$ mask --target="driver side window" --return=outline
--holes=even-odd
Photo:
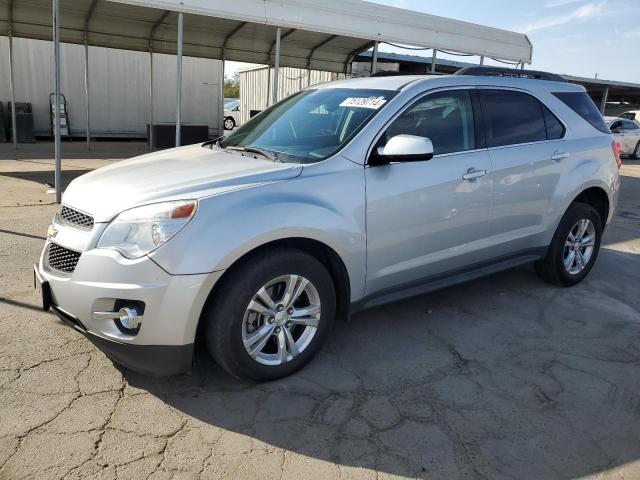
[[[395,136],[403,134],[429,138],[432,142],[435,155],[459,152],[471,150],[476,148],[472,102],[469,91],[463,90],[446,91],[429,95],[417,101],[400,115],[389,127],[381,139],[379,146],[385,145],[388,140]]]

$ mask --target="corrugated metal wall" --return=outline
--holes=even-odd
[[[147,53],[93,47],[89,47],[91,123],[92,134],[103,136],[145,137],[149,114],[149,57]],[[53,47],[51,42],[15,38],[14,42],[15,84],[16,102],[32,102],[36,133],[49,135],[50,129],[48,94],[53,90]],[[208,124],[211,134],[217,134],[219,127],[219,85],[221,73],[221,62],[217,60],[183,57],[183,102],[182,117],[185,124]],[[73,135],[83,136],[86,129],[84,75],[84,47],[77,45],[61,44],[61,91],[67,98],[70,124]],[[175,123],[176,57],[170,55],[154,54],[154,123]],[[8,39],[0,36],[0,98],[6,110],[10,97],[8,66]]]
[[[241,123],[246,122],[250,117],[251,110],[263,110],[272,104],[270,91],[274,76],[273,67],[261,66],[239,71],[240,81]],[[282,99],[305,88],[310,85],[332,81],[345,78],[345,74],[312,70],[309,77],[307,69],[281,67],[280,72],[278,98]]]

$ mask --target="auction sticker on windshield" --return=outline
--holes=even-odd
[[[383,106],[386,101],[383,97],[369,97],[365,98],[359,97],[349,97],[344,100],[340,105],[342,107],[346,107],[367,108],[376,110]]]

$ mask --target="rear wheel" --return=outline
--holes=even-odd
[[[206,312],[206,341],[209,352],[219,365],[234,376],[263,381],[271,380],[286,376],[300,369],[314,357],[324,342],[333,324],[335,313],[335,292],[331,277],[324,265],[311,255],[296,249],[277,249],[264,255],[252,257],[229,275],[216,293],[216,297]]]
[[[555,233],[547,254],[546,258],[540,260],[535,263],[536,270],[540,277],[549,282],[561,286],[571,286],[580,282],[588,275],[596,260],[600,246],[602,231],[602,222],[597,212],[591,205],[580,203],[574,203],[567,211],[561,221]]]
[[[640,159],[640,141],[638,141],[634,150],[633,155],[632,155],[634,159]]]

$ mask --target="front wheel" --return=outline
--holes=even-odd
[[[224,119],[224,126],[225,130],[233,130],[235,127],[235,121],[232,117],[228,117]]]
[[[637,143],[633,153],[632,156],[635,160],[636,159],[640,160],[640,141],[637,142],[639,143]]]
[[[561,286],[571,286],[580,282],[588,275],[596,260],[600,247],[602,232],[602,223],[598,213],[591,205],[580,203],[574,203],[567,211],[561,221],[555,233],[547,254],[546,258],[540,260],[535,263],[536,270],[540,277],[553,284]]]
[[[205,314],[206,328],[206,342],[209,352],[219,365],[232,375],[262,381],[274,380],[291,374],[303,367],[314,357],[326,339],[334,320],[335,312],[335,291],[331,277],[324,265],[311,255],[296,249],[275,249],[263,255],[254,255],[233,271],[223,281]]]

